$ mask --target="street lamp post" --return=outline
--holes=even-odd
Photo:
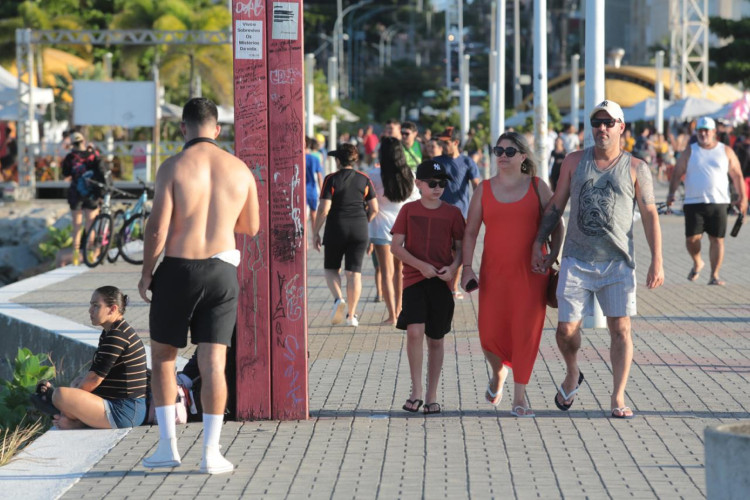
[[[337,0],[337,10],[338,14],[334,24],[333,32],[334,48],[334,57],[338,62],[338,69],[337,71],[339,80],[343,79],[343,75],[345,74],[343,37],[342,28],[343,18],[350,12],[356,9],[360,8],[373,2],[373,0],[363,0],[342,10],[342,0]],[[337,81],[337,85],[344,94],[347,94],[342,81]]]

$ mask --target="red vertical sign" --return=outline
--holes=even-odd
[[[237,419],[242,420],[271,418],[271,387],[269,273],[268,237],[269,233],[268,100],[266,49],[266,0],[233,0],[234,79],[235,123],[235,154],[247,164],[254,174],[258,190],[260,209],[260,230],[255,237],[236,235],[237,247],[242,251],[242,261],[238,271],[240,294],[238,310],[236,347],[237,361]]]
[[[304,73],[303,69],[302,0],[267,1],[267,37],[269,132],[269,187],[271,334],[272,412],[274,420],[308,419],[307,324],[306,306],[305,181],[303,103]]]

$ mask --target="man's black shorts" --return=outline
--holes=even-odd
[[[705,232],[710,236],[720,238],[724,238],[726,233],[728,209],[729,204],[702,204],[685,204],[683,208],[685,220],[685,233],[686,237],[699,235]]]
[[[451,329],[455,305],[452,293],[447,283],[436,276],[435,278],[425,279],[404,289],[402,297],[402,310],[398,318],[396,328],[406,330],[408,325],[425,323],[425,333],[430,339],[441,340]]]
[[[71,186],[69,189],[67,198],[69,206],[71,210],[79,210],[83,209],[90,210],[94,210],[98,208],[98,200],[93,199],[88,197],[82,196],[77,192],[74,186]]]
[[[152,295],[149,322],[151,339],[180,348],[187,346],[187,333],[190,329],[192,343],[215,343],[230,346],[233,329],[236,323],[239,288],[236,267],[218,259],[193,260],[170,257],[165,257],[155,272],[151,285]]]

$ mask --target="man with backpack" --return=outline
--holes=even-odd
[[[102,194],[99,186],[87,181],[92,180],[102,183],[106,183],[106,177],[102,169],[99,154],[93,147],[87,148],[84,137],[80,132],[74,132],[70,135],[72,148],[62,162],[62,174],[65,180],[70,181],[67,198],[72,213],[73,233],[73,265],[79,265],[79,249],[82,218],[85,218],[85,227],[89,226],[98,213],[98,205]]]

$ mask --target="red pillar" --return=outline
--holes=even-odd
[[[235,154],[246,163],[254,174],[258,191],[260,210],[260,230],[255,237],[236,235],[237,247],[242,251],[242,261],[238,271],[240,290],[237,324],[236,350],[237,398],[237,420],[271,419],[270,303],[269,298],[268,206],[269,198],[268,165],[268,105],[265,0],[233,0],[234,52]]]
[[[287,420],[308,418],[306,279],[305,182],[303,98],[304,93],[302,0],[268,1],[266,12],[267,22],[269,137],[270,257],[272,412],[273,419]]]

